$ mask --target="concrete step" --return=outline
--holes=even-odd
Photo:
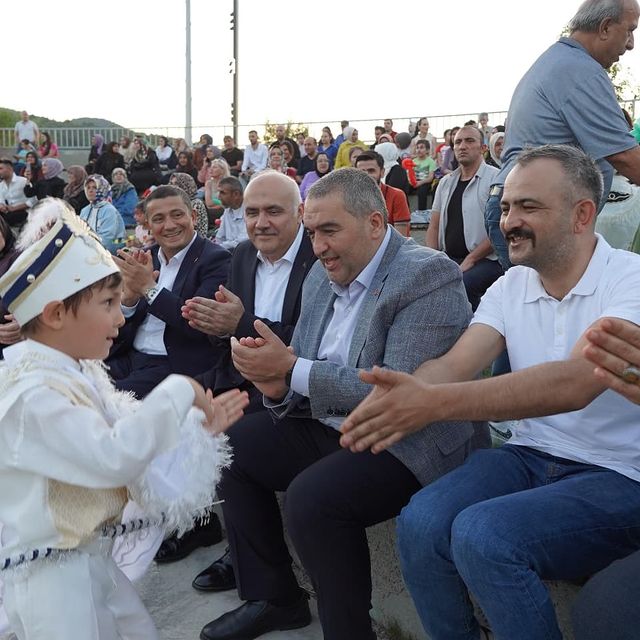
[[[185,559],[168,565],[153,565],[136,586],[159,631],[161,640],[196,640],[205,624],[241,604],[235,590],[216,594],[198,592],[191,587],[191,582],[195,575],[225,552],[226,540],[212,547],[198,549]],[[316,603],[313,598],[310,602],[313,617],[311,626],[298,630],[273,632],[260,637],[266,640],[322,640],[323,636],[317,614]]]

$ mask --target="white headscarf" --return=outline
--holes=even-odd
[[[490,154],[492,158],[498,167],[502,167],[502,163],[501,159],[497,155],[495,151],[495,146],[498,140],[505,137],[505,132],[496,132],[490,136],[489,147]]]
[[[385,182],[392,167],[398,165],[399,150],[395,143],[389,142],[385,142],[376,145],[374,150],[381,155],[384,161],[384,168],[385,172],[381,182]]]

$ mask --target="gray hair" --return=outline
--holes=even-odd
[[[384,198],[380,189],[373,178],[361,170],[349,167],[345,167],[331,172],[323,177],[312,185],[307,194],[307,200],[324,198],[336,194],[341,194],[344,208],[350,214],[356,217],[364,218],[375,211],[382,213],[386,226],[388,214]]]
[[[624,12],[625,0],[585,0],[579,8],[573,18],[569,21],[568,26],[570,32],[579,31],[587,33],[593,33],[597,32],[603,20],[610,18],[618,24],[621,20]]]
[[[536,160],[541,159],[555,160],[560,163],[568,180],[567,188],[568,196],[575,197],[587,192],[588,198],[598,205],[603,195],[604,188],[602,175],[595,161],[580,149],[576,147],[567,145],[544,145],[536,148],[525,149],[518,158],[517,164],[524,167]]]
[[[266,169],[254,175],[244,191],[245,201],[253,189],[263,180],[270,177],[281,182],[286,191],[292,207],[292,212],[296,213],[302,201],[298,184],[289,176],[273,169]]]

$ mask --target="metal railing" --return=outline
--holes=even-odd
[[[134,128],[76,127],[50,127],[46,130],[61,150],[82,150],[90,148],[93,136],[97,133],[104,137],[105,142],[118,141],[124,136],[132,137],[138,134],[144,135],[152,146],[156,146],[158,136],[165,136],[171,139],[182,138],[185,134],[185,126],[148,127],[143,126]],[[441,115],[429,115],[430,132],[441,139],[444,130],[457,126],[462,126],[467,120],[477,120],[478,112]],[[193,143],[204,133],[211,135],[215,144],[222,146],[222,140],[225,135],[233,135],[233,125],[216,125],[192,126]],[[300,127],[307,130],[309,134],[319,139],[323,127],[329,126],[336,137],[340,131],[340,121],[308,121],[290,123],[296,128]],[[374,127],[382,124],[384,118],[373,118],[369,119],[350,120],[350,125],[358,129],[361,139],[366,142],[373,141]],[[261,138],[265,135],[265,123],[238,124],[238,146],[242,147],[247,143],[249,130],[256,130]],[[15,136],[13,128],[0,128],[0,148],[9,149],[15,147]],[[393,118],[395,131],[407,131],[411,122],[415,123],[420,116]],[[507,111],[488,112],[490,125],[505,124]],[[635,120],[635,114],[640,114],[640,100],[628,100],[621,103]]]

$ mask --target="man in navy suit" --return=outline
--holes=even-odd
[[[144,397],[162,380],[172,372],[192,376],[209,369],[217,357],[216,349],[203,333],[192,327],[181,315],[181,309],[186,299],[198,296],[210,298],[227,279],[231,254],[222,248],[198,236],[194,227],[196,217],[187,194],[174,186],[161,186],[146,199],[144,207],[146,218],[157,244],[150,252],[130,253],[122,249],[117,260],[124,278],[123,312],[127,321],[107,361],[118,388],[132,391],[139,397]]]

